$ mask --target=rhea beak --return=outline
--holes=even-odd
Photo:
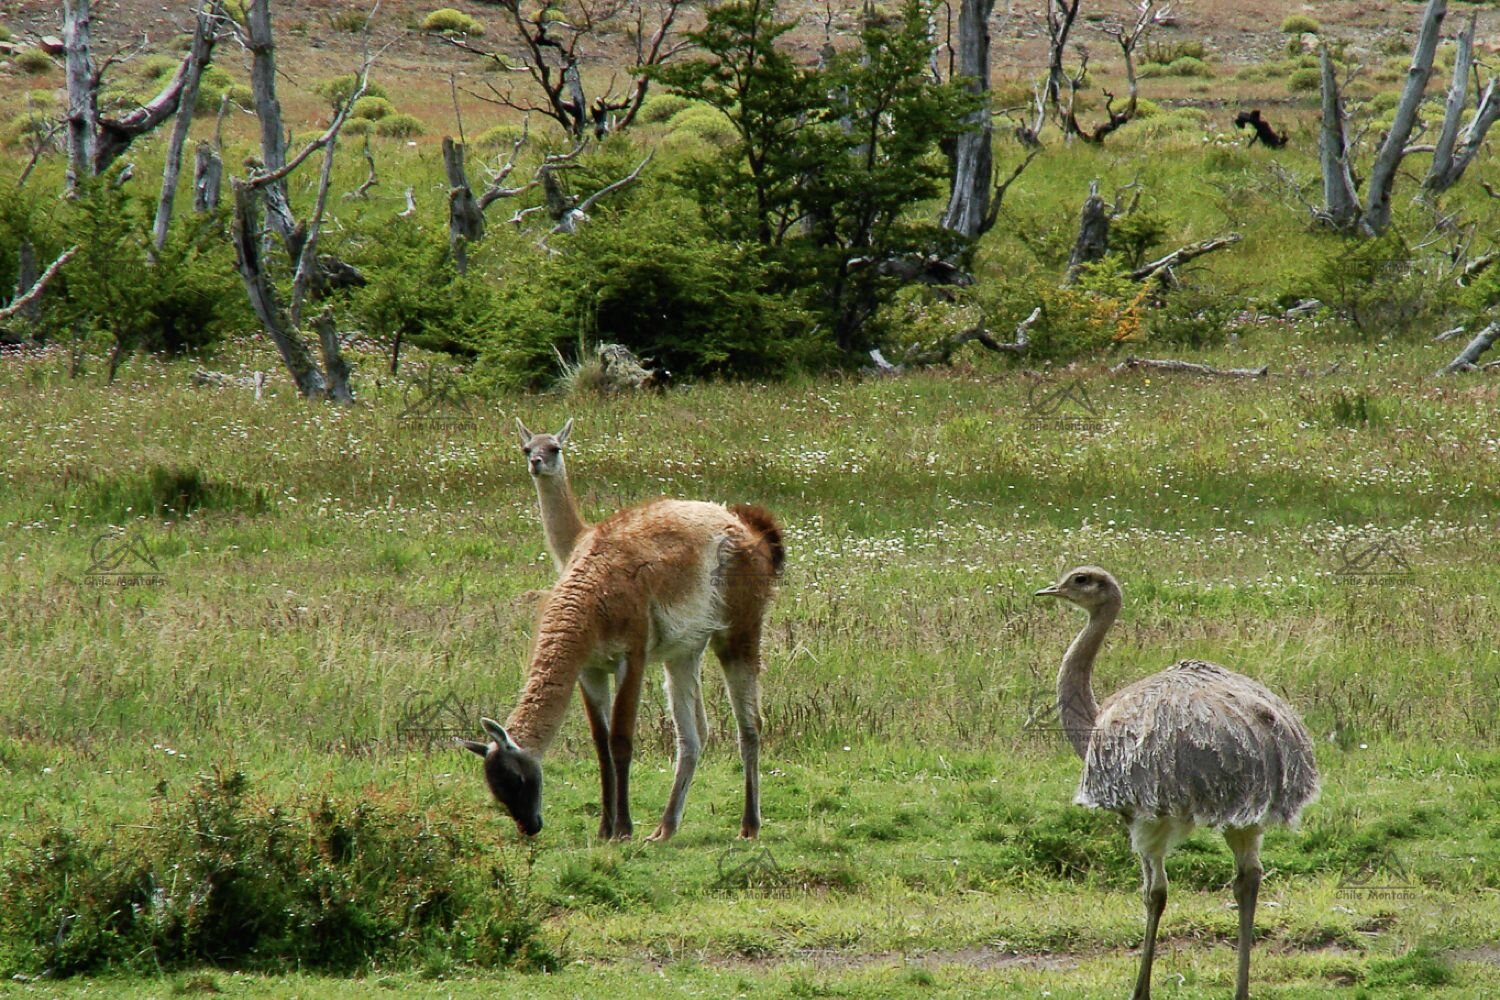
[[[1034,596],[1047,596],[1058,597],[1063,596],[1062,592],[1056,584],[1053,584],[1034,592]]]

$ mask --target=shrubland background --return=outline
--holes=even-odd
[[[1491,292],[1453,282],[1448,236],[1402,181],[1390,237],[1352,245],[1315,229],[1273,162],[1305,182],[1314,176],[1314,134],[1276,6],[1221,12],[1188,10],[1173,40],[1204,40],[1198,75],[1151,76],[1142,88],[1160,109],[1094,148],[1053,141],[1016,184],[972,262],[977,283],[949,299],[924,289],[893,292],[873,329],[887,355],[981,317],[998,332],[1044,304],[1034,354],[1018,362],[968,347],[952,367],[880,380],[853,373],[859,358],[805,324],[807,301],[759,278],[679,181],[682,166],[714,148],[711,121],[691,107],[606,141],[571,182],[586,193],[658,150],[640,183],[610,199],[574,239],[493,224],[462,279],[450,267],[438,136],[455,131],[445,70],[480,70],[415,35],[375,66],[374,78],[424,132],[370,138],[382,182],[364,200],[338,200],[326,245],[372,279],[337,305],[355,368],[356,407],[300,401],[254,326],[217,218],[180,213],[170,282],[127,281],[157,167],[150,142],[134,150],[136,180],[78,204],[56,201],[62,168],[48,156],[17,194],[18,150],[0,202],[0,269],[25,233],[45,256],[82,237],[115,250],[70,267],[48,302],[46,343],[0,365],[0,593],[0,769],[3,773],[0,963],[14,993],[365,995],[373,985],[444,995],[1114,996],[1130,978],[1141,927],[1137,868],[1117,819],[1069,806],[1079,765],[1044,719],[1058,658],[1081,621],[1028,595],[1074,563],[1100,562],[1126,584],[1126,612],[1100,662],[1101,692],[1191,654],[1255,675],[1300,708],[1317,740],[1325,790],[1298,831],[1271,834],[1255,969],[1257,995],[1481,996],[1493,991],[1500,920],[1496,437],[1494,376],[1430,377],[1457,349],[1430,335],[1487,316]],[[569,467],[589,517],[662,493],[769,505],[787,528],[789,569],[767,628],[765,830],[758,848],[732,842],[739,795],[728,706],[708,684],[713,734],[681,835],[668,846],[595,844],[595,765],[578,712],[548,763],[548,833],[526,846],[488,799],[474,760],[442,742],[486,714],[503,716],[520,685],[536,592],[552,580],[511,418],[553,429],[576,417]],[[1245,241],[1201,261],[1159,308],[1144,310],[1108,269],[1076,291],[1058,289],[1082,198],[1093,178],[1141,189],[1130,256],[1237,229]],[[1217,836],[1200,832],[1175,855],[1156,986],[1161,996],[1220,997],[1232,981],[1231,859]],[[674,388],[648,396],[526,395],[602,339],[684,356]],[[284,99],[307,132],[327,113],[317,83],[349,70],[353,45],[314,4],[283,25]],[[643,819],[665,802],[672,738],[660,691],[648,686],[635,800]],[[1109,369],[1123,352],[1178,356],[1224,366],[1272,365],[1267,379],[1215,382]],[[1404,27],[1417,8],[1393,3],[1383,16],[1338,4],[1314,13],[1374,52],[1377,26]],[[1246,149],[1227,123],[1248,102],[1293,132],[1288,150]],[[1442,202],[1488,238],[1490,161]],[[13,60],[3,106],[16,116],[59,83],[54,69],[27,78]],[[138,319],[139,339],[111,383],[102,314]],[[271,374],[267,391],[191,384],[198,367]],[[1025,36],[996,45],[997,76],[1030,77]],[[337,164],[336,194],[365,179],[352,136]],[[250,151],[251,121],[226,125],[229,169]],[[1372,103],[1395,85],[1379,55],[1362,81]],[[654,309],[632,327],[599,304],[613,296]],[[472,147],[486,129],[517,122],[466,106]],[[708,348],[759,359],[729,382]],[[378,26],[396,37],[421,10],[396,4]],[[12,31],[44,21],[40,4],[5,10]],[[390,374],[389,349],[398,329],[416,345]],[[1285,306],[1310,296],[1327,308],[1285,320]],[[227,86],[244,80],[226,46]]]

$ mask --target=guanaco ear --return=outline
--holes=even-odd
[[[560,445],[565,445],[573,425],[573,418],[569,417],[562,429],[556,434],[556,439]]]
[[[489,718],[481,717],[481,726],[492,739],[510,751],[520,753],[521,749],[498,722]]]
[[[466,749],[482,757],[488,756],[488,745],[480,742],[454,737],[455,742],[459,744]]]
[[[529,431],[518,416],[515,421],[521,445],[524,447],[531,439],[534,435]]]

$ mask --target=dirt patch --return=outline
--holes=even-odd
[[[1500,967],[1500,945],[1490,945],[1477,948],[1457,950],[1451,953],[1452,958],[1458,961],[1475,962]]]

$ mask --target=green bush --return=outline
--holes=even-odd
[[[1321,90],[1321,73],[1319,69],[1313,68],[1298,68],[1287,76],[1287,87],[1290,92],[1296,93],[1315,92]]]
[[[349,974],[380,964],[432,967],[433,963],[554,969],[560,960],[543,942],[541,922],[521,876],[499,864],[487,865],[478,846],[453,827],[436,827],[429,817],[408,808],[301,798],[288,804],[253,795],[244,774],[223,771],[202,778],[180,801],[156,798],[149,824],[88,837],[57,827],[45,829],[27,851],[8,863],[0,883],[0,969],[7,974],[61,977],[107,970],[147,972],[204,965],[272,971],[315,970]]]
[[[474,35],[477,36],[485,34],[483,24],[471,16],[453,8],[442,8],[429,13],[422,21],[422,29],[426,31]]]
[[[341,136],[366,136],[375,133],[375,122],[364,118],[347,118],[341,130]]]
[[[664,123],[683,110],[695,106],[696,102],[677,94],[666,93],[651,96],[643,103],[637,116],[637,121],[647,124]]]
[[[392,138],[409,138],[421,135],[426,131],[422,122],[413,115],[405,113],[396,113],[376,121],[376,133],[381,136]]]
[[[721,148],[732,144],[738,137],[736,130],[728,118],[721,112],[708,106],[694,103],[673,115],[667,124],[671,133],[680,133]]]
[[[580,339],[590,343],[619,343],[677,377],[772,376],[824,365],[833,357],[827,334],[817,329],[783,275],[764,260],[759,245],[718,240],[690,203],[647,193],[627,218],[617,222],[596,209],[595,218],[572,237],[551,239],[556,255],[518,273],[500,292],[495,326],[482,337],[475,369],[479,378],[494,385],[546,385],[557,375],[557,351],[574,360],[587,361]]]
[[[372,242],[358,260],[369,282],[353,291],[350,301],[356,319],[372,336],[443,352],[472,355],[474,343],[496,324],[498,285],[479,274],[462,279],[453,267],[446,238],[446,226],[429,228],[416,219],[398,219],[394,224],[383,227],[379,239]]]
[[[52,58],[45,52],[37,48],[28,48],[15,56],[14,63],[17,68],[28,75],[40,75],[48,72],[55,68],[55,64]]]
[[[1143,77],[1213,77],[1214,70],[1200,58],[1192,56],[1182,56],[1167,64],[1149,63],[1142,66],[1139,74]]]
[[[1314,267],[1307,293],[1323,302],[1329,316],[1355,337],[1384,339],[1430,329],[1443,321],[1464,296],[1452,284],[1426,272],[1399,235],[1393,231],[1377,239],[1346,239],[1330,249]]]
[[[345,74],[339,76],[323,79],[313,85],[313,91],[324,98],[332,105],[339,106],[346,102],[353,94],[358,84],[357,74]],[[373,80],[367,80],[365,89],[362,96],[369,97],[388,97],[386,90]]]
[[[472,140],[472,144],[477,147],[492,149],[511,146],[525,134],[525,129],[522,125],[506,124],[498,124],[487,129]]]
[[[375,123],[375,135],[382,135],[389,139],[410,139],[428,130],[422,123],[422,119],[413,114],[398,110],[397,114],[388,115]]]
[[[1288,16],[1282,21],[1279,29],[1282,33],[1289,34],[1318,33],[1321,29],[1319,22],[1310,16],[1299,14],[1293,14]]]
[[[367,95],[355,101],[351,114],[352,118],[380,121],[396,113],[396,108],[387,98]]]
[[[237,86],[229,73],[218,65],[212,64],[204,68],[200,77],[198,94],[195,103],[195,111],[202,113],[213,113],[217,111],[223,97]]]
[[[352,34],[363,32],[368,20],[368,13],[362,9],[350,9],[331,13],[328,16],[330,27],[334,30]]]
[[[28,147],[51,132],[56,120],[55,115],[37,110],[23,112],[9,120],[0,134],[0,139],[6,147]]]

